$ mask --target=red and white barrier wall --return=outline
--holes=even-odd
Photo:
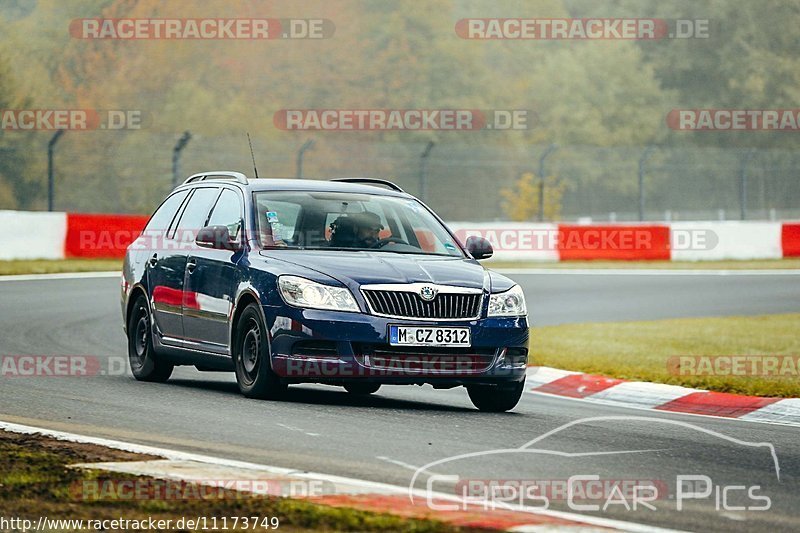
[[[0,244],[0,260],[25,259],[113,258],[122,258],[127,247],[141,232],[150,216],[136,215],[111,215],[10,211],[0,211],[0,227],[4,233]]]
[[[683,261],[757,259],[777,259],[785,257],[800,257],[800,222],[718,221],[688,221],[663,223],[579,224],[554,224],[499,222],[487,223],[454,222],[448,224],[462,242],[472,235],[482,236],[490,241],[495,251],[493,259],[505,261],[634,260],[666,260]]]
[[[689,261],[735,259],[776,259],[784,257],[800,257],[800,222],[699,221],[693,222],[611,224],[573,224],[494,222],[489,223],[453,222],[448,224],[463,242],[472,234],[487,238],[496,250],[493,259],[507,261],[631,260],[676,260]],[[0,227],[4,230],[0,244],[0,260],[19,259],[121,258],[126,248],[139,234],[148,220],[148,216],[0,211]]]
[[[60,259],[64,257],[64,244],[66,232],[66,213],[52,213],[9,211],[0,211],[0,226],[3,235],[0,241],[0,260],[23,259]]]

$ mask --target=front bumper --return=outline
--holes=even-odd
[[[390,384],[431,384],[438,387],[478,384],[499,384],[522,381],[525,377],[529,331],[527,317],[425,322],[408,319],[380,317],[368,314],[292,308],[288,307],[265,307],[265,316],[270,317],[269,329],[273,371],[289,382],[313,382],[339,384],[356,381]],[[470,327],[472,344],[469,348],[391,347],[388,341],[389,325],[444,326]]]

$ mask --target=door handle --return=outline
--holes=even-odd
[[[157,254],[153,254],[153,256],[148,260],[149,264],[151,267],[155,267],[157,263],[158,259],[158,255]]]
[[[196,260],[190,258],[187,262],[186,267],[189,273],[191,274],[195,269],[197,265]]]

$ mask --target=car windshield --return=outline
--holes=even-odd
[[[380,195],[310,191],[269,191],[255,193],[258,232],[262,246],[266,248],[311,249],[330,249],[346,251],[368,250],[385,252],[463,257],[461,249],[441,223],[416,199]]]

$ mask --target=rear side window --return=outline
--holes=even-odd
[[[203,228],[208,218],[212,204],[219,193],[219,189],[215,188],[199,188],[194,191],[182,213],[174,237],[181,242],[193,242],[199,230]]]
[[[152,216],[145,230],[146,232],[161,233],[165,232],[169,227],[175,215],[188,193],[188,191],[181,191],[169,196],[161,205]]]

